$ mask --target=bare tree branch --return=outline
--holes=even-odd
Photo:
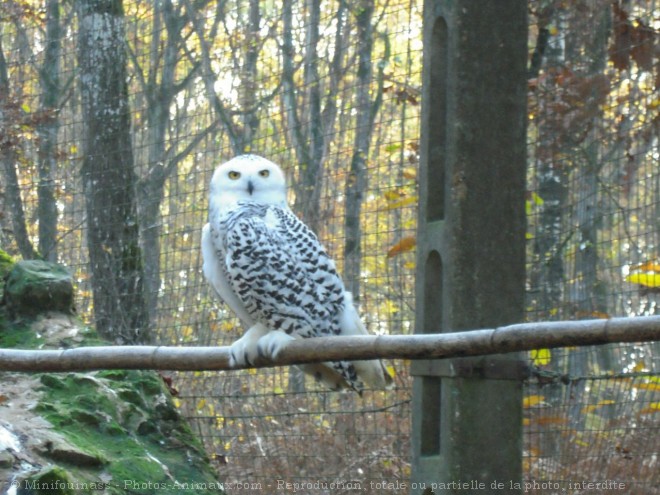
[[[620,342],[660,341],[660,316],[644,317],[516,324],[498,328],[453,333],[412,335],[326,337],[298,340],[286,346],[276,360],[260,359],[254,367],[268,367],[330,361],[385,358],[394,359],[433,359],[505,353],[542,348],[595,345]],[[28,350],[0,349],[0,371],[50,371],[61,372],[106,369],[145,369],[190,371],[195,370],[229,370],[229,347],[104,346],[59,350]]]

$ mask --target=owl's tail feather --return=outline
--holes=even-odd
[[[320,383],[331,390],[337,391],[347,389],[361,393],[365,386],[376,389],[392,388],[392,379],[383,366],[381,362],[377,360],[371,361],[341,362],[312,363],[314,364],[297,365],[302,371],[312,376]]]
[[[338,372],[333,368],[331,363],[311,363],[297,366],[304,372],[314,377],[321,384],[331,390],[336,391],[351,388],[342,374]]]
[[[370,387],[378,389],[391,388],[393,385],[393,379],[388,372],[383,364],[380,360],[370,360],[366,361],[354,361],[352,364],[357,374],[358,379],[366,385]],[[369,335],[353,303],[351,292],[344,292],[344,310],[340,318],[341,335]]]

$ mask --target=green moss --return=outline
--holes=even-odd
[[[13,258],[4,251],[0,249],[0,281],[3,281],[8,274],[11,270],[14,264]],[[0,300],[2,300],[4,296],[4,283],[0,282]]]
[[[75,374],[63,376],[42,375],[43,398],[38,407],[46,419],[57,427],[57,431],[78,448],[103,462],[103,470],[112,477],[111,486],[121,492],[127,479],[129,483],[165,483],[171,487],[173,477],[181,483],[216,483],[215,475],[201,446],[178,414],[161,379],[156,373],[139,371],[101,372],[91,376]],[[175,490],[159,489],[158,493],[181,493],[180,489]],[[218,490],[196,490],[195,493],[218,493]]]
[[[42,385],[51,388],[58,389],[62,389],[66,387],[65,383],[57,376],[53,374],[42,374],[39,379]]]
[[[39,260],[25,260],[14,264],[6,279],[4,299],[11,313],[17,315],[34,316],[45,311],[59,311],[65,313],[72,313],[73,307],[73,290],[72,277],[66,268],[60,265]]]
[[[128,402],[135,405],[139,407],[145,407],[144,400],[142,394],[136,390],[131,388],[122,388],[118,390],[118,395],[123,401]]]
[[[13,258],[9,254],[4,251],[0,249],[0,276],[4,278],[8,274],[15,262]]]
[[[35,316],[24,316],[11,318],[8,314],[6,307],[0,307],[0,348],[38,349],[79,347],[107,345],[107,342],[100,339],[94,330],[81,324],[74,319],[71,323],[77,325],[77,332],[73,335],[59,335],[55,338],[40,334],[36,328],[47,326],[46,318]],[[75,317],[64,316],[65,319]]]
[[[71,480],[69,473],[63,469],[57,467],[53,467],[39,473],[26,481],[18,491],[18,494],[51,495],[68,495],[76,493],[74,488],[74,484]]]
[[[90,426],[88,427],[98,428],[101,424],[101,419],[99,415],[90,413],[88,411],[77,409],[72,409],[70,412],[72,419],[76,422],[84,426]]]
[[[123,370],[105,370],[99,371],[96,375],[97,377],[117,381],[121,381],[127,379],[127,371]]]
[[[43,337],[39,336],[34,332],[30,330],[30,320],[19,320],[11,322],[3,308],[0,312],[0,347],[5,348],[18,348],[27,349],[38,348],[42,346],[44,342]]]

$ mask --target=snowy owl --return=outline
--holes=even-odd
[[[241,155],[215,169],[210,186],[209,222],[203,227],[201,244],[204,275],[227,305],[234,311],[248,331],[231,346],[230,366],[250,365],[259,354],[274,359],[289,342],[296,339],[323,336],[368,334],[352,302],[352,295],[346,291],[333,262],[313,232],[293,214],[287,206],[285,176],[275,163],[256,155]],[[365,386],[383,388],[391,383],[391,378],[379,360],[300,365],[302,369],[332,389],[351,388],[360,392]]]

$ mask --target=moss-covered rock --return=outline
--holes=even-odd
[[[16,262],[7,275],[3,299],[11,315],[32,316],[49,311],[56,311],[68,314],[73,313],[73,285],[71,275],[65,267],[55,264],[40,260],[29,260]]]
[[[168,391],[159,376],[154,372],[126,371],[120,381],[116,376],[104,377],[103,372],[92,375],[67,374],[56,381],[51,379],[41,380],[43,394],[39,408],[43,415],[75,448],[60,449],[57,460],[70,466],[71,472],[77,479],[93,480],[93,467],[102,467],[108,486],[123,489],[125,480],[150,481],[160,486],[171,485],[185,486],[193,482],[218,486],[212,469],[201,445],[174,408]],[[76,458],[84,451],[87,456],[84,462]],[[196,493],[218,493],[213,490],[197,490]],[[51,457],[55,453],[54,449],[44,454]],[[168,414],[162,415],[162,409],[168,409]]]
[[[12,425],[6,434],[14,437],[12,448],[0,445],[5,454],[0,460],[0,486],[13,480],[20,484],[18,494],[63,493],[99,493],[98,489],[84,489],[79,487],[104,486],[100,493],[117,494],[131,492],[126,486],[137,488],[134,492],[143,494],[222,493],[221,486],[202,446],[175,408],[167,388],[158,374],[146,371],[127,371],[120,374],[111,372],[28,375],[0,373],[0,380],[8,384],[5,394],[7,403],[0,406],[0,425]],[[63,491],[41,491],[33,489],[39,486]],[[12,413],[21,417],[11,417],[10,407],[23,408]],[[21,387],[21,380],[25,380],[25,391]],[[33,405],[25,409],[26,402]]]
[[[0,493],[4,493],[14,481],[17,495],[50,494],[118,494],[133,493],[167,495],[224,493],[202,446],[174,405],[169,390],[158,373],[145,371],[109,370],[90,373],[52,373],[28,374],[0,372]],[[33,317],[26,316],[12,320],[3,313],[10,308],[6,307],[0,310],[0,347],[41,348],[57,348],[99,344],[98,336],[92,330],[84,326],[73,316],[52,311]],[[11,305],[17,300],[10,298]]]

